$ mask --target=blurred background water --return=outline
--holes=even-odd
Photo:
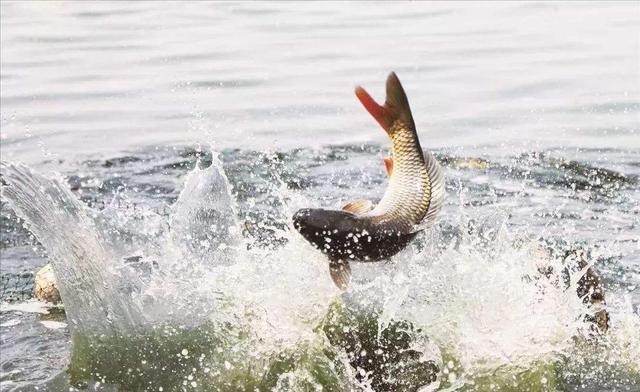
[[[67,159],[70,153],[111,153],[142,145],[185,143],[203,135],[192,123],[201,117],[221,147],[275,147],[384,140],[384,134],[376,130],[353,97],[352,88],[360,83],[381,97],[383,77],[394,69],[406,85],[424,145],[441,147],[509,144],[513,146],[640,147],[637,132],[639,104],[638,4],[631,3],[517,3],[508,4],[425,3],[344,4],[332,3],[126,3],[4,2],[2,6],[2,139],[5,159],[14,157],[36,163],[41,160],[42,151]]]
[[[269,182],[280,182],[317,204],[336,207],[343,201],[370,193],[380,195],[385,185],[382,166],[388,139],[354,98],[353,87],[360,84],[382,101],[384,78],[393,69],[407,90],[423,147],[433,150],[446,168],[449,203],[443,215],[453,220],[460,211],[505,211],[510,229],[592,249],[618,313],[637,322],[640,297],[640,6],[637,2],[441,3],[252,2],[240,3],[179,2],[1,2],[0,138],[2,161],[20,161],[45,172],[61,172],[74,194],[93,208],[104,209],[116,194],[125,193],[135,204],[162,214],[178,196],[185,176],[208,145],[222,152],[222,161],[240,207],[241,220],[286,227],[288,217],[272,209]],[[38,242],[18,222],[3,198],[1,228],[3,308],[0,312],[1,365],[0,383],[10,391],[41,387],[67,366],[71,339],[63,315],[30,313],[32,273],[48,260]],[[592,384],[568,384],[570,390],[639,390],[640,380],[605,375]],[[263,243],[282,243],[275,231],[258,224],[250,230]]]

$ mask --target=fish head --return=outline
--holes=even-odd
[[[330,254],[336,249],[336,245],[346,242],[349,234],[359,231],[362,224],[361,220],[355,215],[349,212],[341,210],[330,210],[309,208],[305,208],[298,211],[293,217],[293,224],[295,229],[309,242],[321,250],[325,253]]]
[[[343,210],[331,210],[306,208],[298,211],[293,217],[293,226],[307,241],[320,250],[331,260],[376,261],[392,256],[404,248],[409,241],[414,237],[416,233],[406,233],[377,224],[373,224],[370,220]]]

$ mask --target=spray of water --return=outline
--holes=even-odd
[[[215,157],[210,167],[194,169],[185,179],[184,188],[167,217],[150,212],[133,216],[111,206],[98,213],[87,208],[74,197],[59,178],[49,179],[21,165],[3,163],[4,196],[47,250],[57,276],[76,346],[70,369],[72,379],[96,379],[136,388],[186,385],[197,390],[231,390],[259,388],[278,390],[306,390],[322,386],[333,390],[383,390],[384,382],[367,368],[367,357],[385,356],[393,347],[379,345],[393,331],[408,336],[403,352],[411,352],[395,375],[412,388],[481,389],[491,384],[510,387],[524,384],[553,388],[553,366],[560,361],[568,363],[585,356],[585,349],[576,347],[576,336],[587,342],[592,339],[593,327],[584,322],[584,315],[594,311],[576,295],[576,283],[585,270],[573,272],[566,287],[560,272],[565,270],[564,258],[552,256],[538,241],[512,237],[505,225],[506,218],[498,213],[441,224],[389,262],[354,265],[354,281],[348,293],[340,294],[329,278],[327,260],[289,229],[272,228],[285,243],[274,247],[252,246],[251,240],[243,236],[229,182],[219,161]],[[638,318],[629,308],[613,315],[621,320],[605,340],[614,349],[605,352],[632,375],[640,374]],[[283,217],[311,202],[276,182],[276,197]],[[426,373],[426,365],[411,373],[409,365],[428,361],[438,374],[437,380]],[[125,377],[115,362],[137,367],[136,375]],[[366,353],[367,343],[382,347]],[[354,327],[364,329],[352,337]]]

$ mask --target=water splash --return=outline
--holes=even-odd
[[[201,261],[207,263],[218,263],[231,260],[233,256],[232,250],[238,247],[241,241],[238,229],[239,225],[236,218],[235,203],[229,191],[230,186],[218,157],[214,156],[211,164],[207,169],[194,168],[184,181],[183,189],[177,200],[173,205],[170,217],[170,225],[172,232],[172,240],[182,248],[183,253],[187,254],[195,261]]]
[[[3,188],[3,195],[10,200],[17,213],[46,249],[52,262],[55,273],[61,283],[59,289],[67,307],[67,312],[73,327],[87,326],[97,331],[106,332],[117,326],[121,328],[131,328],[139,324],[141,311],[134,304],[119,293],[119,288],[129,286],[131,281],[123,281],[111,251],[103,246],[105,242],[88,210],[73,196],[60,178],[49,179],[34,172],[25,166],[2,163],[2,174],[5,181],[13,186]]]
[[[280,344],[289,334],[282,332],[302,324],[317,322],[323,316],[322,309],[336,293],[328,281],[319,280],[322,256],[309,257],[306,247],[293,242],[266,255],[262,249],[247,249],[240,237],[228,183],[218,161],[205,170],[196,168],[186,177],[184,189],[172,209],[168,224],[157,224],[158,216],[151,213],[122,217],[112,207],[97,213],[81,205],[59,179],[48,179],[21,165],[3,164],[3,178],[10,185],[4,188],[4,194],[17,212],[47,249],[60,283],[61,293],[69,315],[80,333],[106,333],[101,324],[107,315],[115,332],[123,332],[164,322],[172,322],[194,326],[214,318],[219,321],[236,312],[252,312],[256,331],[271,330],[262,337],[277,336]],[[301,287],[309,289],[309,295],[298,296]],[[105,316],[101,309],[109,309]]]
[[[388,263],[354,264],[354,282],[348,293],[341,296],[330,281],[326,259],[280,222],[269,228],[281,241],[278,246],[260,246],[260,239],[241,235],[236,202],[221,164],[215,159],[207,169],[196,168],[185,178],[183,190],[167,216],[148,210],[123,208],[125,195],[99,213],[81,205],[58,178],[48,179],[20,165],[3,164],[4,194],[47,250],[62,284],[61,291],[76,341],[71,367],[72,382],[98,378],[111,368],[107,381],[130,389],[161,374],[163,367],[176,367],[176,372],[159,380],[157,386],[194,382],[199,390],[229,390],[259,386],[280,390],[335,385],[371,390],[377,374],[353,364],[366,364],[365,352],[334,343],[317,328],[326,324],[327,313],[339,299],[365,317],[374,308],[373,329],[364,329],[375,341],[399,322],[407,322],[414,330],[409,347],[422,355],[422,364],[431,361],[441,371],[431,387],[482,391],[487,377],[494,383],[525,371],[527,376],[512,385],[558,386],[564,372],[555,370],[558,363],[582,378],[593,364],[576,363],[575,358],[588,355],[591,344],[576,345],[576,336],[589,343],[593,332],[583,315],[594,311],[576,295],[576,282],[584,271],[573,271],[567,287],[564,283],[565,258],[550,253],[543,242],[510,234],[504,213],[479,214],[470,209],[459,211],[459,221],[445,220]],[[613,349],[605,351],[633,376],[637,377],[638,315],[628,309],[612,313],[620,321],[604,339]],[[276,172],[267,188],[277,216],[286,219],[298,208],[313,202],[288,187]],[[119,374],[118,360],[131,369],[145,362],[140,374],[126,381]],[[342,319],[342,328],[352,328]]]

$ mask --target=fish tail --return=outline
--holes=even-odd
[[[406,94],[396,74],[392,71],[388,77],[386,83],[386,97],[384,105],[379,105],[368,93],[364,88],[357,86],[355,90],[356,95],[367,111],[368,111],[387,133],[391,132],[393,125],[396,121],[400,120],[408,127],[415,131],[415,126]]]

